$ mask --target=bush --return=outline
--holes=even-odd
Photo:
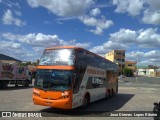
[[[129,68],[124,68],[123,70],[123,74],[128,77],[134,76],[133,75],[133,71]]]

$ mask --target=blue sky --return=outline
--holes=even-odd
[[[93,52],[103,56],[109,51],[115,49],[122,49],[126,50],[126,60],[135,60],[138,56],[138,64],[143,65],[160,65],[160,0],[0,0],[0,53],[6,54],[21,60],[28,61],[34,61],[41,56],[43,49],[47,47],[61,45],[72,45],[82,47]]]

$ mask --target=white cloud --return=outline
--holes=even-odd
[[[8,40],[14,41],[18,41],[24,44],[27,44],[33,47],[34,50],[38,51],[43,49],[47,47],[56,46],[70,45],[77,46],[85,48],[88,48],[89,47],[91,43],[77,43],[76,40],[72,40],[66,41],[61,39],[56,35],[46,35],[42,33],[32,33],[24,35],[21,35],[9,33],[5,33],[1,34],[2,37]]]
[[[91,44],[92,43],[76,43],[75,46],[84,48],[88,48]]]
[[[32,33],[24,35],[20,35],[9,33],[4,33],[0,35],[6,39],[13,41],[16,41],[17,40],[23,43],[29,44],[30,45],[34,47],[44,47],[42,48],[47,47],[54,46],[73,45],[82,47],[86,48],[90,46],[90,43],[77,43],[76,40],[72,40],[66,41],[61,39],[56,35],[46,35],[42,33]]]
[[[49,1],[43,0],[27,0],[28,4],[32,7],[34,8],[37,7],[43,7],[55,14],[59,16],[67,17],[68,16],[79,16],[84,14],[85,12],[94,2],[93,0],[47,0]]]
[[[141,51],[130,51],[132,52],[128,52],[127,51],[126,56],[127,61],[128,59],[137,61],[137,57],[141,56],[141,58],[144,58],[144,55],[145,53]]]
[[[146,24],[160,25],[160,2],[157,0],[112,0],[113,6],[114,4],[117,8],[116,7],[115,12],[120,13],[127,13],[132,16],[140,16],[141,21]]]
[[[120,29],[119,32],[114,33],[110,34],[110,36],[109,40],[114,41],[120,43],[131,43],[135,42],[137,35],[136,31],[135,31],[128,29]]]
[[[18,16],[22,16],[22,13],[20,11],[14,10],[14,13]]]
[[[146,3],[150,6],[148,7],[152,10],[159,10],[160,8],[160,4],[159,0],[146,0]]]
[[[1,34],[1,36],[12,41],[16,40],[17,38],[17,36],[11,33],[5,33]]]
[[[129,45],[134,43],[135,41],[136,43],[136,39],[137,35],[136,31],[134,31],[127,29],[120,29],[118,32],[110,34],[110,36],[107,42],[106,41],[103,45],[94,47],[90,50],[92,51],[99,54],[105,54],[109,51],[115,49],[126,49],[130,46]]]
[[[16,2],[12,0],[0,0],[0,2],[1,2],[6,5],[7,5],[7,7],[13,8],[14,7],[21,8],[18,2]]]
[[[120,44],[112,41],[108,41],[103,44],[104,45],[94,47],[91,49],[89,50],[93,52],[104,56],[106,53],[114,49],[127,49],[128,46],[124,44]]]
[[[149,28],[145,30],[142,30],[144,29],[139,30],[139,34],[137,38],[137,42],[136,43],[141,47],[159,47],[160,45],[160,34],[158,33],[158,29],[156,28],[157,29]]]
[[[61,24],[63,23],[59,21],[74,19],[77,18],[86,25],[88,26],[95,27],[94,29],[90,29],[89,31],[97,35],[99,35],[103,34],[104,29],[106,29],[113,25],[114,24],[113,21],[109,20],[107,20],[103,15],[100,19],[96,18],[95,18],[96,16],[101,14],[101,12],[99,8],[92,9],[90,12],[90,15],[94,17],[89,17],[91,16],[86,15],[86,14],[91,7],[91,5],[93,5],[95,4],[95,0],[60,0],[48,0],[50,1],[42,0],[27,0],[28,4],[33,8],[39,7],[43,7],[50,11],[54,14],[59,16],[63,18],[60,18],[56,19],[59,24]]]
[[[148,24],[160,25],[160,10],[153,11],[147,10],[144,11],[144,16],[142,18],[142,22]]]
[[[97,27],[96,28],[94,31],[93,29],[89,31],[92,32],[95,34],[99,35],[103,34],[103,30],[108,28],[112,26],[114,24],[113,21],[109,20],[108,20],[104,17],[100,18],[102,19],[97,19],[94,17],[85,16],[81,16],[80,19],[85,25],[93,27]]]
[[[4,24],[8,24],[8,25],[13,23],[14,20],[11,10],[7,10],[7,12],[6,10],[3,16],[2,20]]]
[[[95,0],[60,0],[51,0],[46,2],[46,0],[27,0],[28,4],[32,7],[34,8],[39,7],[43,7],[50,11],[54,14],[59,16],[63,18],[57,18],[58,23],[62,24],[63,23],[59,21],[66,20],[68,20],[77,18],[86,25],[88,26],[95,27],[95,29],[88,30],[91,32],[95,34],[99,35],[103,34],[104,29],[106,29],[113,25],[113,21],[109,20],[105,20],[107,19],[103,16],[99,19],[95,18],[96,16],[101,14],[101,12],[99,8],[92,9],[90,12],[91,16],[95,16],[94,17],[90,17],[86,15],[87,12],[95,2]]]
[[[144,1],[142,0],[113,0],[113,5],[116,5],[117,7],[115,11],[115,12],[120,13],[127,13],[131,15],[131,16],[135,16],[140,15],[140,14],[144,7],[143,8],[144,4]]]
[[[32,33],[23,35],[8,33],[4,33],[0,35],[2,40],[2,37],[4,40],[0,42],[0,53],[5,53],[8,55],[16,55],[12,57],[14,57],[18,58],[22,60],[28,60],[35,59],[35,60],[40,57],[44,48],[54,46],[58,46],[71,45],[80,47],[85,48],[86,48],[90,47],[91,43],[79,43],[75,40],[68,40],[68,41],[60,39],[57,35],[46,35],[42,33]],[[28,49],[30,50],[27,50]]]
[[[64,41],[62,39],[61,41],[57,35],[45,35],[41,33],[36,34],[34,33],[31,34],[23,35],[18,36],[20,41],[34,46],[45,46],[52,45],[50,46],[54,45],[52,46],[59,45]],[[48,43],[50,44],[45,44]]]
[[[21,43],[14,42],[10,41],[1,40],[0,43],[0,53],[8,55],[16,58],[21,60],[25,58],[23,57],[27,57],[28,51],[26,51]]]
[[[108,51],[109,53],[109,49],[107,49],[103,46],[105,45],[100,45],[102,46],[96,46],[89,50],[92,52],[98,54],[103,54],[103,55],[107,53]]]
[[[93,17],[83,16],[85,17],[80,17],[80,19],[85,25],[90,26],[96,26],[98,23],[97,19]]]
[[[149,65],[160,65],[160,51],[158,50],[154,50],[146,52],[137,51],[133,51],[126,53],[126,58],[127,60],[131,60],[138,61],[138,65],[146,65],[144,66]]]
[[[21,44],[20,43],[16,43],[12,42],[1,41],[0,44],[1,42],[1,47],[0,48],[3,49],[20,49],[21,48]]]
[[[4,14],[2,18],[3,24],[10,25],[15,24],[13,25],[20,26],[26,25],[26,22],[23,22],[23,21],[19,19],[14,17],[12,12],[9,8],[8,10],[4,12]]]
[[[152,50],[154,51],[150,51],[144,54],[144,57],[149,58],[159,58],[160,61],[160,51],[158,50]]]
[[[99,27],[96,27],[95,31],[94,29],[93,29],[89,31],[97,35],[101,35],[103,33],[103,29]]]
[[[94,8],[96,9],[92,9],[90,12],[90,15],[95,16],[102,14],[101,13],[100,9],[98,8]]]
[[[128,29],[121,29],[117,32],[110,34],[110,36],[106,42],[99,46],[96,46],[91,49],[89,49],[95,53],[102,54],[106,54],[106,52],[107,52],[114,49],[125,49],[125,50],[129,48],[130,47],[136,46],[142,48],[153,48],[157,47],[157,49],[160,45],[160,34],[158,33],[158,29],[149,28],[147,29],[143,29],[136,31],[135,31]]]

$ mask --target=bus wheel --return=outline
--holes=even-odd
[[[90,98],[88,94],[84,96],[86,97],[83,98],[83,103],[82,107],[85,108],[89,105],[90,101]]]
[[[109,98],[109,93],[107,89],[106,92],[105,97],[106,99]]]
[[[112,89],[111,93],[111,97],[115,96],[114,95],[114,90]]]

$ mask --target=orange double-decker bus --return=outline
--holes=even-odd
[[[43,53],[40,60],[39,64],[37,68],[37,73],[33,90],[33,103],[37,105],[49,106],[51,107],[65,109],[70,109],[82,106],[86,107],[90,102],[96,101],[103,98],[107,98],[117,94],[118,90],[118,76],[117,72],[118,68],[116,64],[102,57],[82,48],[71,46],[59,46],[57,47],[46,48]]]

